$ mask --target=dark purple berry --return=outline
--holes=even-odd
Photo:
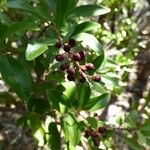
[[[61,48],[62,46],[62,44],[59,40],[55,45],[56,48]]]
[[[71,47],[74,47],[76,45],[76,41],[74,39],[70,39],[68,43]]]
[[[64,60],[64,56],[62,55],[56,55],[55,59],[58,61],[63,61]]]
[[[86,78],[82,76],[81,76],[79,80],[82,84],[83,83],[86,82]]]
[[[100,143],[98,138],[94,138],[93,141],[94,145],[98,147]]]
[[[83,135],[87,138],[90,137],[91,133],[90,130],[86,130],[85,133],[85,135]]]
[[[79,52],[81,59],[81,60],[85,59],[85,51],[81,51]]]
[[[63,49],[64,49],[65,52],[69,52],[71,48],[71,46],[67,44],[65,44]]]
[[[99,82],[101,79],[99,75],[93,75],[92,80],[96,82]]]
[[[98,138],[98,132],[96,131],[92,131],[91,134],[92,138]]]
[[[60,65],[60,70],[64,71],[69,68],[69,64],[65,63],[67,64],[64,64]]]
[[[77,53],[73,55],[73,60],[76,61],[80,61],[81,59],[81,57],[79,53]]]
[[[86,64],[85,66],[87,70],[91,70],[95,69],[94,65],[91,63]]]
[[[100,127],[99,126],[98,131],[100,134],[105,134],[107,130],[106,127]]]
[[[67,71],[68,74],[73,75],[75,74],[75,70],[72,68],[68,68]]]
[[[70,81],[74,81],[75,79],[73,75],[72,74],[68,74],[67,77],[68,80]]]

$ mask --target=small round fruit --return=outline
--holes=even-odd
[[[59,40],[55,45],[56,48],[61,48],[62,46],[62,44]]]
[[[94,65],[91,63],[86,64],[85,66],[87,70],[91,70],[95,69]]]
[[[74,81],[75,79],[73,75],[69,74],[68,73],[67,78],[69,81]]]
[[[81,51],[79,52],[81,59],[81,60],[85,59],[85,51]]]
[[[64,64],[60,65],[60,70],[63,71],[64,71],[69,68],[69,64],[65,63],[67,64]]]
[[[77,53],[73,55],[73,60],[76,61],[80,61],[81,59],[81,57],[79,53]]]
[[[98,138],[94,138],[93,141],[94,145],[98,147],[100,143]]]
[[[90,130],[86,130],[85,133],[85,135],[83,135],[87,138],[90,137],[91,133],[90,134]]]
[[[74,39],[70,39],[68,43],[71,47],[74,47],[76,45],[76,41]]]
[[[59,54],[60,55],[56,55],[55,59],[58,61],[63,61],[64,60],[64,56]]]
[[[96,82],[99,82],[101,79],[99,75],[93,75],[92,80]]]
[[[100,127],[99,126],[98,131],[100,134],[105,134],[106,130],[107,131],[106,127]]]
[[[67,44],[65,44],[63,49],[64,49],[65,52],[69,52],[71,50],[71,46]]]
[[[68,74],[73,75],[75,74],[75,70],[72,68],[68,68],[67,71]]]

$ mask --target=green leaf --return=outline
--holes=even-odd
[[[97,41],[96,37],[91,34],[85,33],[81,33],[77,35],[75,35],[71,38],[76,39],[76,41],[82,41],[82,43],[81,43],[83,47],[89,47],[87,48],[91,49],[96,52],[100,54],[103,52],[102,47],[98,40]]]
[[[128,127],[135,128],[136,126],[136,121],[138,116],[138,112],[136,110],[132,110],[129,114],[127,118],[128,126]]]
[[[5,26],[10,26],[12,22],[10,18],[9,20],[9,17],[6,15],[0,12],[0,19],[1,23],[7,25]]]
[[[7,0],[6,5],[8,8],[19,9],[26,11],[31,14],[37,17],[38,18],[40,17],[42,19],[47,19],[49,18],[47,10],[44,9],[40,7],[32,7],[32,5],[31,5],[25,0],[20,0],[22,1],[18,0],[11,0],[9,1],[8,2]]]
[[[98,125],[98,124],[97,120],[93,117],[90,117],[86,118],[86,119],[92,128],[97,129]]]
[[[21,9],[29,11],[33,12],[31,11],[33,11],[33,7],[29,5],[31,4],[27,3],[27,1],[23,0],[22,1],[18,0],[9,0],[11,1],[7,1],[6,6],[9,8]]]
[[[144,148],[138,143],[136,139],[132,137],[132,138],[125,137],[127,136],[125,135],[122,136],[123,139],[129,146],[131,148],[134,150],[144,150]]]
[[[56,42],[56,40],[52,38],[52,39],[47,40],[44,42],[37,42],[33,44],[28,44],[26,51],[26,58],[29,62],[30,61],[34,59],[44,53],[48,48],[47,46],[51,46],[55,44]]]
[[[51,149],[54,150],[59,150],[61,146],[61,142],[60,135],[59,131],[58,131],[56,123],[53,122],[49,124],[49,133],[50,137],[48,142],[50,146]]]
[[[70,99],[73,99],[75,97],[76,93],[76,86],[74,82],[64,82],[63,85],[65,88],[66,90],[62,93]]]
[[[79,24],[75,27],[73,35],[80,34],[78,33],[90,31],[100,28],[100,24],[96,22],[90,21],[86,21],[88,22],[84,22],[80,24]]]
[[[47,113],[49,112],[50,108],[49,102],[44,99],[41,99],[31,98],[27,103],[28,108],[30,112],[34,112],[42,114]]]
[[[62,0],[64,1],[60,0],[56,0],[56,24],[58,28],[62,28],[61,27],[67,18],[71,13],[74,9],[75,6],[77,2],[77,0]]]
[[[104,51],[101,55],[96,57],[92,63],[94,64],[95,68],[95,69],[99,69],[102,64],[104,60]]]
[[[73,14],[75,14],[77,16],[89,17],[90,16],[96,16],[103,15],[110,12],[110,9],[106,7],[98,5],[82,5],[78,7],[77,6]]]
[[[81,133],[79,129],[78,124],[73,115],[69,114],[68,115],[68,116],[63,119],[63,127],[65,135],[65,136],[69,142],[72,146],[76,146],[79,142],[80,141]]]
[[[77,86],[77,91],[78,105],[81,109],[85,109],[84,108],[88,102],[91,94],[91,90],[89,86],[85,84],[81,84]]]
[[[16,93],[20,98],[24,100],[28,100],[29,96],[30,96],[31,80],[30,74],[24,67],[20,62],[12,57],[11,57],[4,55],[0,55],[0,70],[2,77],[6,83],[7,84],[8,84],[13,91],[16,92]]]
[[[8,30],[7,33],[9,35],[13,33],[15,33],[19,31],[23,31],[30,30],[37,31],[41,29],[37,26],[38,25],[34,23],[35,19],[31,18],[28,18],[28,19],[13,23]]]
[[[45,0],[44,1],[50,9],[51,11],[52,9],[54,13],[56,10],[56,0]],[[44,0],[42,0],[40,0],[42,1]]]
[[[145,120],[145,122],[140,126],[140,130],[143,135],[149,137],[150,135],[150,121],[149,120]]]
[[[139,131],[137,132],[138,138],[139,143],[144,144],[146,144],[147,141],[145,136]]]
[[[1,43],[1,42],[5,40],[6,36],[6,31],[8,30],[8,26],[5,25],[0,22],[0,45]]]
[[[110,99],[110,95],[107,93],[105,93],[101,95],[96,97],[91,98],[87,104],[85,108],[86,110],[91,111],[95,111],[99,109],[101,109],[107,105]]]
[[[62,93],[54,89],[48,89],[47,92],[49,102],[52,103],[53,108],[58,109],[56,110],[60,111],[60,105],[59,104],[61,100]]]

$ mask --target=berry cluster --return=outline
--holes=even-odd
[[[61,49],[63,49],[63,54],[59,54],[55,56],[56,61],[60,62],[65,61],[67,60],[67,64],[66,62],[60,65],[60,70],[62,71],[66,71],[67,75],[67,79],[70,81],[75,81],[76,77],[79,79],[77,80],[83,83],[86,82],[88,78],[91,78],[93,81],[98,82],[101,80],[100,76],[96,74],[95,73],[92,77],[86,74],[87,71],[94,70],[95,68],[93,64],[92,63],[88,63],[84,65],[81,65],[81,62],[82,64],[84,60],[85,62],[86,56],[85,51],[74,52],[72,48],[76,46],[76,41],[74,39],[70,39],[68,43],[66,44],[65,42],[65,44],[60,41],[59,41],[55,44],[56,48]],[[73,64],[71,68],[71,63]]]
[[[98,147],[100,143],[100,137],[104,137],[107,130],[107,129],[104,125],[103,127],[99,127],[97,131],[96,129],[94,132],[94,130],[90,128],[85,131],[85,137],[87,138],[91,137],[92,140],[94,145]]]

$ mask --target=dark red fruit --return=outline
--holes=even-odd
[[[83,135],[87,138],[90,137],[91,133],[91,131],[90,130],[86,130],[85,133],[85,135]]]
[[[56,48],[61,48],[62,46],[62,44],[59,40],[55,45]]]
[[[67,71],[68,74],[73,75],[75,74],[75,70],[72,68],[68,68]]]
[[[65,63],[67,64],[64,64],[60,65],[60,70],[64,71],[69,68],[69,64]]]
[[[93,75],[92,80],[96,82],[99,82],[101,79],[99,75]]]
[[[79,53],[77,53],[73,55],[73,60],[78,61],[82,60],[81,59],[81,57]]]
[[[70,39],[68,43],[71,47],[74,47],[76,45],[76,41],[74,39]]]
[[[86,78],[82,76],[81,76],[79,80],[82,84],[83,83],[86,82]]]
[[[100,143],[100,142],[98,138],[94,138],[93,141],[94,145],[98,147]]]
[[[98,138],[98,132],[96,131],[92,131],[91,134],[92,138]]]
[[[86,64],[85,66],[87,70],[91,70],[95,69],[94,65],[91,63]]]
[[[67,77],[68,80],[70,81],[74,81],[75,79],[73,75],[72,74],[68,74]]]
[[[55,59],[58,61],[63,61],[64,60],[64,56],[62,55],[56,55]]]
[[[81,51],[79,52],[81,59],[81,60],[85,59],[85,51]]]
[[[107,130],[106,127],[100,127],[99,126],[98,131],[100,134],[105,134]]]
[[[63,49],[64,49],[65,52],[69,52],[71,48],[71,46],[67,44],[65,44]]]

